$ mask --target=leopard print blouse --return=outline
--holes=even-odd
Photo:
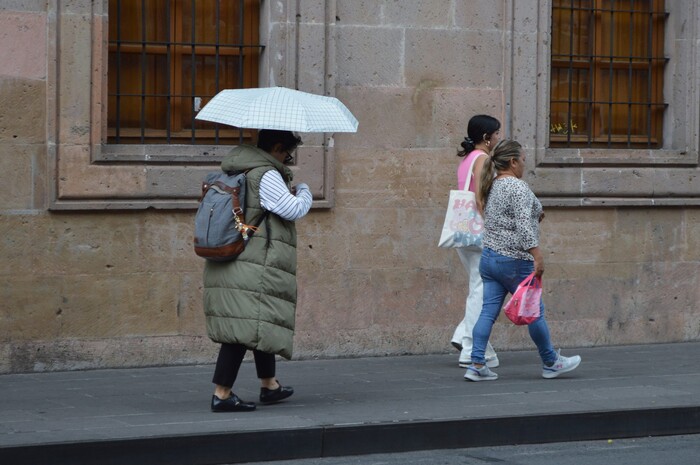
[[[539,219],[542,212],[542,205],[525,182],[514,177],[506,177],[494,180],[485,206],[484,223],[483,246],[493,250],[502,255],[513,258],[534,261],[533,256],[526,251],[539,245]]]

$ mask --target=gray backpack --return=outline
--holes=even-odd
[[[197,255],[209,260],[222,262],[234,260],[244,249],[248,239],[255,231],[257,227],[245,224],[244,210],[245,202],[246,176],[243,172],[229,175],[223,172],[214,172],[207,175],[202,185],[202,193],[199,207],[195,216],[195,227],[194,250]]]

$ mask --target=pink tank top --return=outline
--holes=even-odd
[[[466,182],[470,168],[472,168],[474,161],[481,155],[486,153],[481,150],[475,149],[466,156],[460,163],[458,167],[457,173],[458,183],[458,189],[463,190]],[[472,173],[472,177],[469,188],[470,191],[475,192],[475,177]]]

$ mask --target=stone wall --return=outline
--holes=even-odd
[[[526,99],[511,92],[508,35],[513,8],[512,1],[475,0],[385,1],[338,0],[331,2],[305,0],[300,22],[323,22],[322,8],[334,8],[333,91],[361,121],[358,133],[335,135],[331,166],[334,181],[333,208],[317,208],[299,222],[299,299],[295,356],[299,358],[447,352],[452,329],[462,319],[468,279],[454,251],[436,248],[449,189],[455,184],[456,152],[472,113],[491,113],[505,122],[504,133],[522,134],[527,147],[536,138],[521,125],[514,132],[509,109]],[[56,42],[56,1],[11,0],[0,8],[0,195],[0,372],[12,372],[212,362],[217,347],[206,339],[201,308],[201,260],[191,252],[192,210],[112,210],[75,206],[60,212],[48,209],[58,179],[52,166],[61,120],[75,117],[54,101],[82,92],[89,79],[81,77],[67,95],[56,91],[54,49],[67,45]],[[700,210],[697,206],[573,207],[550,201],[541,233],[546,262],[545,301],[554,344],[565,347],[697,340],[700,336],[700,310],[694,303],[700,299]],[[495,327],[492,342],[500,350],[533,348],[525,329],[512,326],[502,318]],[[96,30],[90,21],[65,23],[79,29],[70,37],[92,37],[79,31]],[[621,177],[606,183],[606,189],[624,192],[632,181]],[[74,0],[67,7],[89,11],[89,1]],[[532,165],[530,180],[535,191],[543,189]],[[688,168],[688,185],[696,186],[697,170]],[[270,75],[292,78],[273,63]],[[274,1],[267,6],[278,13],[288,2]],[[89,151],[89,143],[70,148],[75,152]],[[69,114],[55,115],[57,106]],[[305,61],[303,42],[299,60]]]

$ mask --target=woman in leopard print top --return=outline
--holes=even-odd
[[[495,179],[489,194],[485,212],[485,229],[483,237],[483,245],[505,256],[523,260],[536,261],[529,250],[538,249],[539,239],[539,222],[543,216],[542,205],[525,182],[518,178],[506,175]],[[545,267],[540,259],[539,268],[543,273]]]
[[[511,140],[503,140],[497,144],[483,168],[478,198],[479,205],[483,207],[484,225],[483,249],[480,264],[480,272],[483,282],[484,294],[482,310],[473,331],[472,365],[468,367],[465,378],[472,381],[493,381],[499,377],[485,365],[485,350],[493,325],[499,314],[507,294],[515,292],[520,282],[534,272],[540,278],[544,272],[544,261],[539,246],[539,223],[544,217],[541,204],[525,182],[521,180],[525,169],[525,155],[520,144]],[[544,317],[544,304],[540,300],[540,317],[528,325],[529,334],[537,347],[543,364],[542,373],[543,378],[553,378],[575,369],[581,362],[580,356],[563,357],[553,348],[547,323]]]

